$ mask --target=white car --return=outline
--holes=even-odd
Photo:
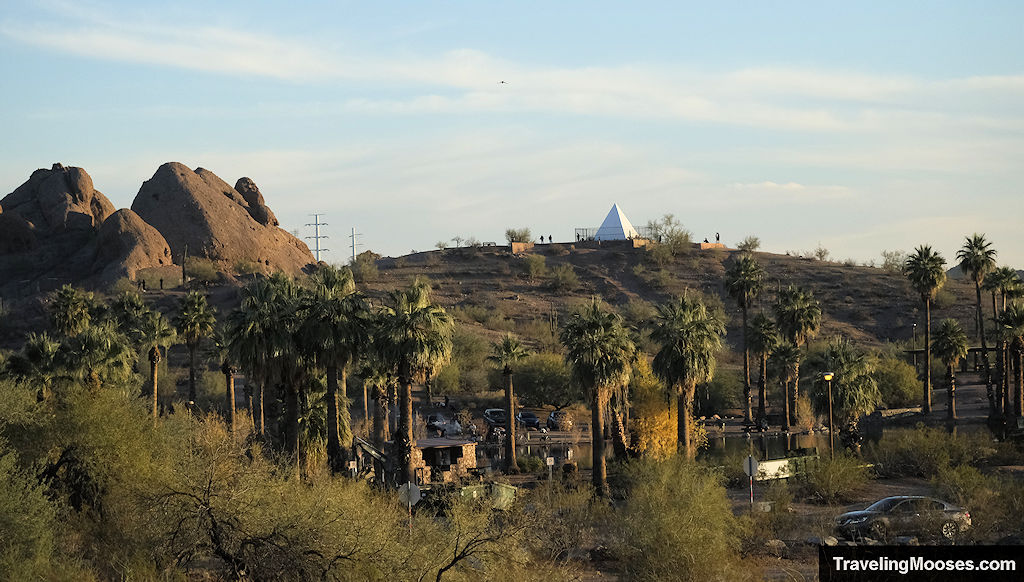
[[[427,426],[428,430],[439,432],[443,436],[447,436],[460,435],[462,432],[462,428],[459,422],[454,419],[450,419],[439,413],[429,414],[427,421]]]

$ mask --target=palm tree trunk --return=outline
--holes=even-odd
[[[763,353],[761,358],[760,369],[760,374],[758,388],[758,395],[759,399],[758,406],[757,420],[759,424],[766,418],[766,407],[765,403],[766,399],[767,356],[767,353]]]
[[[387,396],[385,387],[382,385],[374,388],[374,407],[373,430],[373,438],[374,446],[380,450],[383,450],[386,441],[387,425]]]
[[[790,426],[797,425],[798,421],[797,414],[797,406],[799,391],[800,360],[798,356],[794,363],[793,387],[792,394],[792,402],[790,408]],[[798,351],[800,346],[797,346]]]
[[[749,364],[749,350],[747,346],[747,335],[748,313],[746,304],[742,304],[742,320],[743,362],[744,386],[745,414],[745,423],[750,425],[752,414],[752,403]]]
[[[607,470],[605,456],[605,444],[603,432],[604,410],[604,389],[594,387],[591,405],[592,411],[591,435],[592,439],[592,477],[593,485],[598,496],[606,498],[609,493],[607,483]]]
[[[221,370],[225,378],[225,386],[226,410],[228,426],[233,435],[236,431],[235,398],[234,379],[233,368],[226,362],[222,365]]]
[[[516,452],[515,448],[516,442],[515,425],[514,392],[512,374],[511,369],[504,369],[505,385],[506,430],[504,451],[505,453],[505,470],[506,474],[511,474],[518,473],[518,467],[516,461]]]
[[[615,456],[619,459],[625,459],[629,454],[629,446],[627,440],[627,431],[623,419],[624,414],[622,412],[612,411],[613,426],[613,447]]]
[[[266,381],[261,377],[258,383],[257,398],[258,399],[257,406],[256,416],[254,420],[254,425],[256,426],[258,434],[262,436],[265,435],[265,422],[264,405],[265,387]]]
[[[789,379],[785,378],[782,382],[783,394],[783,406],[784,410],[783,421],[783,431],[789,431],[791,427],[790,417],[791,419],[789,387]]]
[[[1013,395],[1011,389],[1011,380],[1010,382],[1011,373],[1010,342],[1004,341],[1002,356],[1003,363],[1002,384],[1002,388],[1004,396],[1004,417],[1008,419],[1014,415]]]
[[[926,298],[924,302],[925,306],[925,366],[923,386],[922,413],[928,414],[932,411],[931,400],[931,363],[930,340],[931,336],[930,331],[930,300]]]
[[[370,421],[369,414],[368,395],[368,391],[365,380],[362,384],[362,394],[363,414],[362,418],[364,425],[364,431],[365,431]]]
[[[158,417],[158,381],[159,365],[161,357],[159,347],[155,346],[149,352],[149,358],[151,370],[151,392],[152,416],[155,424]]]
[[[988,355],[982,310],[982,303],[980,282],[976,280],[975,283],[976,291],[977,321],[982,351],[982,359],[986,388],[986,394],[989,401],[990,409],[990,415],[994,414],[996,409],[993,389],[992,376],[992,372]]]
[[[327,417],[326,421],[327,429],[327,449],[328,465],[332,474],[336,473],[342,469],[341,451],[338,418],[338,367],[335,362],[326,367],[327,377]]]
[[[948,394],[947,417],[951,420],[956,420],[957,418],[955,402],[955,390],[956,392],[955,377],[954,364],[950,363],[948,367],[947,375],[948,387]]]
[[[1003,367],[1003,341],[997,340],[995,346],[996,355],[993,371],[994,397],[996,406],[993,415],[998,416],[1002,415],[1004,411],[1003,402]]]
[[[195,358],[197,345],[193,344],[188,345],[189,353],[189,402],[190,406],[194,406],[197,399],[196,382],[196,371]]]
[[[300,478],[301,466],[300,455],[299,422],[299,398],[298,389],[293,380],[289,379],[285,387],[285,441],[288,453],[295,456],[296,478]]]
[[[1015,414],[1018,418],[1024,416],[1024,345],[1018,340],[1016,348],[1017,355],[1016,362]]]
[[[695,389],[695,385],[687,385],[677,394],[677,439],[687,458],[692,460],[695,456],[695,450],[692,436],[691,417],[691,410]]]
[[[400,386],[399,395],[399,409],[398,430],[395,438],[396,452],[399,460],[398,465],[400,469],[400,483],[405,483],[413,481],[415,474],[412,454],[414,445],[412,426],[412,402],[411,367],[407,362],[401,366],[399,381]]]

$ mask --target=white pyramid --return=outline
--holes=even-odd
[[[632,225],[628,219],[617,205],[613,204],[612,208],[594,236],[594,240],[624,240],[634,238],[640,238],[639,234]]]

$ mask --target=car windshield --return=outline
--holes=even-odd
[[[868,511],[872,511],[885,512],[889,511],[901,502],[905,500],[904,498],[887,498],[876,502],[865,509]]]
[[[526,411],[522,411],[520,414],[522,418],[527,419],[532,419],[536,418],[535,414],[531,412]]]

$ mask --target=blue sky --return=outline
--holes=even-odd
[[[1017,2],[775,2],[665,3],[575,2],[298,2],[296,8],[269,1],[190,2],[3,0],[0,12],[0,193],[11,192],[35,169],[57,162],[84,167],[117,207],[129,206],[140,185],[166,160],[205,167],[232,183],[242,175],[254,178],[285,228],[303,230],[313,211],[326,214],[330,261],[346,259],[349,228],[357,228],[362,246],[392,256],[430,248],[457,235],[499,242],[509,226],[570,241],[576,226],[597,226],[615,201],[637,225],[671,212],[700,239],[720,231],[727,244],[757,234],[768,252],[809,251],[821,244],[837,259],[878,260],[882,249],[905,250],[929,242],[951,261],[965,234],[986,232],[1005,263],[1024,268],[1020,223],[1024,166],[1024,8]]]

